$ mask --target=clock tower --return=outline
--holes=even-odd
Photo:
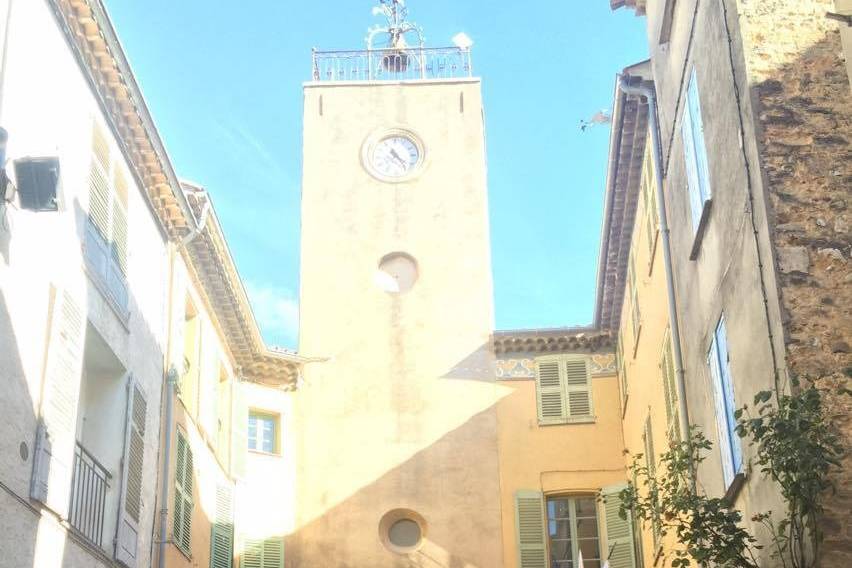
[[[303,568],[374,568],[410,566],[488,568],[503,566],[498,462],[495,370],[490,341],[494,320],[488,220],[485,141],[480,80],[472,75],[470,45],[427,49],[417,26],[409,22],[401,0],[385,0],[373,11],[388,23],[370,30],[367,51],[314,52],[314,78],[304,86],[300,352],[324,355],[328,359],[305,366],[302,384],[295,394],[291,428],[296,444],[295,520],[287,551],[287,566]]]

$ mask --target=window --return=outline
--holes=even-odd
[[[725,484],[726,488],[730,486],[736,476],[742,469],[742,455],[739,437],[736,433],[736,421],[734,414],[736,407],[733,388],[733,382],[730,367],[725,318],[723,314],[716,327],[708,354],[708,362],[714,394],[717,429]]]
[[[34,211],[58,211],[57,190],[59,179],[59,162],[57,158],[29,158],[15,161],[16,184],[21,208]]]
[[[284,541],[280,538],[269,538],[267,539],[246,539],[244,545],[244,550],[242,556],[242,568],[284,568]]]
[[[187,556],[191,556],[191,539],[193,504],[193,455],[188,442],[182,433],[178,430],[177,437],[177,456],[175,470],[175,492],[173,538],[175,545]]]
[[[250,412],[248,424],[248,449],[252,451],[261,452],[270,454],[277,453],[277,417],[272,415],[254,412]]]
[[[102,129],[95,124],[93,131],[92,154],[89,176],[89,200],[86,249],[86,256],[88,264],[100,282],[106,289],[111,297],[123,311],[127,309],[128,301],[126,284],[128,235],[127,216],[128,184],[120,162],[111,156],[110,146]]]
[[[581,552],[585,568],[602,568],[601,551],[606,551],[610,568],[636,568],[633,522],[629,519],[621,519],[619,512],[621,506],[620,493],[627,485],[622,484],[602,488],[603,516],[599,517],[596,495],[567,496],[549,496],[546,500],[539,490],[520,490],[515,493],[516,539],[518,546],[518,564],[520,568],[579,568],[579,559]],[[599,518],[603,520],[606,536],[605,540],[599,529]]]
[[[704,215],[705,206],[710,200],[712,195],[710,183],[709,168],[705,143],[703,122],[701,113],[696,70],[693,68],[687,89],[685,106],[683,111],[681,124],[688,189],[694,231],[698,231]]]
[[[547,499],[547,511],[548,541],[550,557],[550,568],[574,568],[578,566],[579,556],[581,552],[585,568],[600,568],[601,562],[596,499],[592,496],[575,498],[555,497]]]
[[[536,377],[538,418],[540,424],[559,424],[574,421],[588,421],[593,418],[593,410],[590,375],[586,356],[574,355],[542,357],[536,360]]]

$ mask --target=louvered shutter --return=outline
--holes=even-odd
[[[31,497],[43,503],[64,519],[68,517],[76,439],[77,414],[81,379],[86,319],[82,307],[70,290],[54,290],[51,314],[51,322],[41,406],[41,413],[34,454],[34,466],[30,489]]]
[[[721,453],[725,487],[729,486],[742,466],[742,458],[740,440],[735,431],[736,421],[734,417],[735,405],[732,381],[729,364],[725,320],[722,316],[715,332],[708,357],[708,363],[710,368],[713,385],[719,448]]]
[[[216,514],[215,521],[212,527],[211,546],[211,559],[210,568],[232,568],[234,536],[233,487],[226,485],[217,486],[216,500]]]
[[[560,363],[558,359],[545,359],[537,361],[536,370],[537,403],[538,409],[538,418],[540,423],[559,423],[564,422],[567,416],[567,408],[563,378],[563,374],[560,368]]]
[[[565,383],[568,411],[569,418],[580,418],[592,416],[592,401],[590,377],[587,358],[584,357],[567,359],[563,362],[565,370]]]
[[[147,409],[147,401],[140,385],[131,377],[128,383],[128,394],[123,465],[122,490],[119,510],[117,536],[115,548],[115,558],[126,566],[134,568],[138,565],[138,536],[140,525],[142,502],[142,489]]]
[[[99,126],[95,125],[93,129],[92,154],[92,159],[90,167],[89,186],[89,218],[105,242],[110,242],[110,191],[108,174],[110,167],[110,153],[105,134]]]
[[[687,91],[687,100],[688,110],[691,117],[692,132],[694,139],[695,158],[699,183],[700,198],[702,204],[712,197],[710,182],[709,167],[706,147],[697,76],[697,70],[693,67]]]
[[[619,493],[626,488],[626,483],[602,488],[606,529],[606,545],[604,549],[604,554],[609,556],[609,568],[636,568],[636,559],[632,519],[628,512],[627,519],[620,518],[619,511],[622,503]]]
[[[284,564],[284,546],[283,539],[279,538],[268,538],[263,541],[263,559],[262,568],[283,568]]]
[[[188,555],[191,551],[191,534],[193,507],[193,455],[188,443],[184,436],[178,431],[177,438],[177,455],[175,473],[175,505],[173,535],[175,544]]]
[[[269,538],[267,539],[248,539],[244,542],[242,559],[241,564],[241,568],[283,568],[284,564],[284,543],[282,538]]]
[[[661,362],[661,366],[666,408],[666,413],[668,428],[668,438],[670,443],[675,443],[680,441],[680,432],[678,398],[676,384],[676,379],[672,351],[671,336],[667,331],[663,347],[663,352]]]
[[[516,531],[519,555],[519,568],[547,568],[547,550],[545,538],[545,526],[543,496],[541,492],[525,490],[520,490],[515,493]]]
[[[656,456],[654,446],[652,424],[650,414],[645,421],[643,438],[645,451],[645,460],[648,473],[648,482],[653,487],[656,482]],[[654,512],[651,520],[653,541],[655,550],[658,546],[660,537],[660,520],[658,516],[657,504],[653,502]]]
[[[241,559],[241,568],[263,568],[263,541],[258,539],[245,539],[243,547],[243,551]]]
[[[238,478],[242,478],[245,476],[247,452],[248,451],[247,434],[249,416],[247,401],[243,390],[245,386],[238,380],[234,380],[232,388],[233,398],[232,402],[233,406],[231,423],[232,431],[231,464],[231,476]]]
[[[112,222],[111,229],[112,255],[122,274],[126,276],[127,270],[127,258],[128,238],[127,215],[126,211],[127,207],[127,182],[123,173],[117,167],[113,179]]]

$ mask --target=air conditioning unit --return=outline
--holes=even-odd
[[[58,204],[57,193],[59,181],[60,168],[58,158],[51,157],[43,158],[23,158],[15,161],[16,186],[21,208],[34,211],[58,211]]]

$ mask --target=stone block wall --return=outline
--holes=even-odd
[[[774,222],[772,230],[785,327],[786,360],[790,373],[825,386],[827,394],[836,385],[849,382],[852,371],[852,233],[852,96],[843,58],[838,23],[824,16],[834,9],[834,0],[738,0],[738,13],[751,96],[755,114],[763,180]],[[835,480],[839,493],[827,500],[822,566],[852,566],[852,460],[848,456]],[[852,436],[852,399],[828,394],[829,410],[848,443]]]

